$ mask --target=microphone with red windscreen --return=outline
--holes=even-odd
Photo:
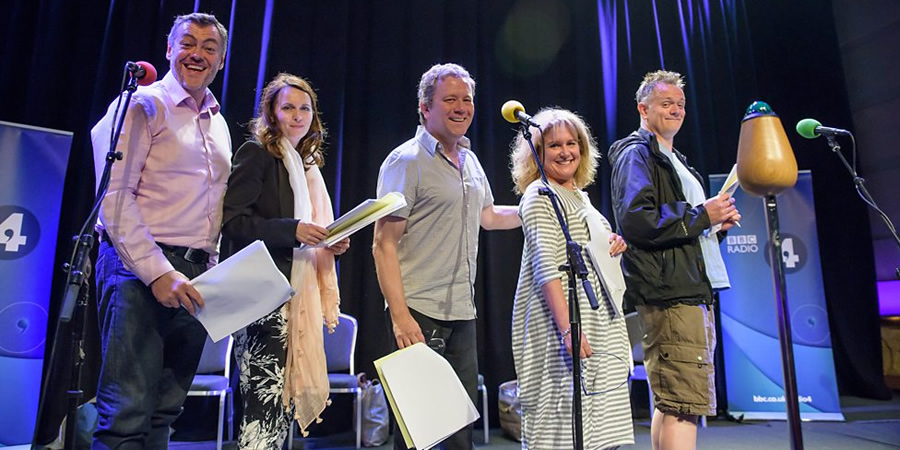
[[[129,62],[126,63],[126,67],[130,75],[137,80],[137,84],[143,86],[148,86],[156,81],[157,77],[157,72],[155,68],[151,63],[145,61]]]

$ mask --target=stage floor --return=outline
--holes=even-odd
[[[900,449],[900,393],[896,393],[892,401],[880,401],[849,397],[841,397],[842,411],[846,418],[846,422],[806,422],[802,424],[803,440],[806,448],[823,449]],[[790,449],[789,429],[785,421],[746,421],[742,423],[710,419],[706,428],[700,428],[697,449],[729,449],[733,450],[750,449]],[[319,449],[333,449],[348,450],[354,448],[354,434],[349,431],[322,437],[295,440],[293,448],[306,450]],[[492,450],[511,450],[520,448],[520,443],[506,437],[499,428],[491,429],[489,444],[484,445],[481,428],[476,427],[475,442],[477,448]],[[635,445],[622,448],[650,449],[650,420],[638,418],[635,422]],[[207,450],[215,448],[215,441],[198,442],[172,442],[170,448],[181,450]],[[226,443],[224,448],[229,449],[237,448],[234,443]],[[392,445],[384,444],[376,449],[390,449]]]

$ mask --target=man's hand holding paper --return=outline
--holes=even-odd
[[[293,295],[293,290],[284,275],[279,271],[262,241],[257,240],[239,252],[191,281],[195,289],[204,297],[205,306],[197,310],[195,316],[206,329],[213,341],[217,341],[259,319],[279,307]]]

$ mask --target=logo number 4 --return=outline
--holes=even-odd
[[[0,244],[5,245],[5,252],[18,252],[19,247],[26,244],[27,237],[22,235],[23,213],[13,213],[4,220],[0,225]]]
[[[792,238],[785,238],[782,244],[782,248],[783,262],[787,268],[795,268],[801,257],[794,251],[794,243]]]

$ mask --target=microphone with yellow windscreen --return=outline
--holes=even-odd
[[[541,127],[532,118],[531,116],[526,113],[523,105],[519,102],[515,100],[509,100],[502,105],[501,112],[502,115],[505,120],[511,123],[521,123],[538,128]]]

